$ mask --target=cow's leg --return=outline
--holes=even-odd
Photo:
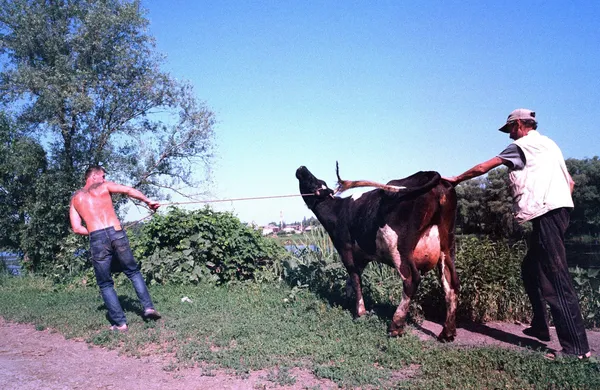
[[[441,283],[444,289],[446,306],[446,317],[443,329],[438,336],[438,340],[443,341],[453,341],[456,335],[456,319],[457,297],[459,289],[459,281],[455,266],[455,230],[456,208],[457,203],[456,199],[456,195],[454,191],[449,191],[449,186],[445,183],[445,188],[441,193],[439,200],[440,208],[440,221],[439,225],[440,247],[441,252],[438,267],[440,274]]]
[[[421,277],[413,262],[405,255],[402,262],[396,268],[403,282],[403,288],[402,299],[393,316],[389,329],[388,335],[391,337],[401,336],[404,332],[404,328],[406,323],[406,319],[410,306],[411,300],[415,293],[420,282]],[[400,257],[399,251],[397,252],[399,259]]]
[[[349,298],[351,294],[351,290],[353,290],[355,295],[355,313],[356,317],[363,317],[366,313],[362,291],[362,284],[361,277],[364,266],[355,262],[355,260],[351,250],[342,251],[342,260],[347,270],[349,275],[346,282],[346,294]]]
[[[441,282],[445,294],[446,310],[446,317],[443,329],[438,336],[438,340],[443,341],[453,341],[456,335],[456,316],[458,284],[458,280],[453,260],[448,251],[443,251],[439,263],[439,267]]]
[[[377,235],[377,246],[380,252],[380,256],[386,256],[390,258],[393,265],[403,281],[403,292],[401,301],[394,314],[389,328],[388,335],[392,337],[399,336],[404,333],[404,328],[411,300],[415,292],[420,281],[420,275],[409,253],[400,253],[398,242],[398,234],[390,227],[386,225],[380,229]]]
[[[366,314],[366,310],[362,293],[361,278],[361,272],[352,272],[348,278],[355,293],[355,300],[356,304],[355,311],[357,317],[361,317]]]

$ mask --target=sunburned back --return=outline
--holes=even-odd
[[[109,227],[115,227],[115,229],[120,230],[121,226],[114,209],[112,199],[106,183],[97,183],[77,191],[73,197],[73,205],[78,213],[84,221],[89,232],[95,231]]]

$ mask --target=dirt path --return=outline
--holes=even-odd
[[[33,325],[10,323],[0,318],[0,389],[4,390],[91,389],[165,390],[170,389],[202,390],[207,389],[281,389],[298,390],[310,387],[325,389],[336,389],[335,383],[316,378],[308,372],[295,369],[288,374],[296,378],[296,383],[292,386],[277,387],[274,382],[267,380],[268,370],[253,372],[246,377],[236,376],[213,370],[208,374],[200,369],[186,369],[174,372],[165,371],[166,362],[155,356],[140,358],[121,356],[115,351],[93,346],[81,341],[66,340],[61,334],[47,330],[37,332]]]
[[[118,389],[125,388],[135,390],[170,389],[287,389],[291,390],[311,388],[332,389],[337,388],[333,382],[318,379],[308,372],[296,369],[289,372],[296,380],[296,384],[282,387],[267,379],[269,371],[256,371],[243,378],[222,372],[212,371],[209,376],[200,369],[187,369],[175,372],[164,371],[165,362],[155,357],[140,358],[119,356],[117,352],[90,346],[84,342],[65,339],[62,335],[48,331],[36,331],[32,325],[9,323],[0,318],[0,389],[18,389],[22,390],[45,389]],[[522,325],[503,323],[490,323],[485,325],[469,325],[458,329],[456,344],[477,346],[494,345],[510,348],[519,348],[519,344],[542,348],[543,344],[521,334]],[[433,339],[441,329],[441,325],[426,321],[415,331],[422,340]],[[600,351],[600,332],[587,332],[593,353],[597,358]],[[549,348],[560,349],[553,330],[553,341],[547,344]]]
[[[530,337],[524,335],[522,332],[526,325],[512,323],[498,322],[491,322],[484,324],[477,324],[471,323],[458,325],[457,333],[457,337],[454,343],[458,345],[473,346],[496,346],[508,348],[515,348],[530,347],[534,349],[540,348],[549,350],[550,352],[560,350],[561,348],[556,336],[555,328],[550,328],[552,341],[548,342],[542,342]],[[417,330],[418,337],[423,340],[430,340],[435,338],[442,329],[442,325],[428,321],[425,321]],[[598,357],[600,354],[600,332],[594,331],[588,331],[587,334],[589,343],[593,356]]]

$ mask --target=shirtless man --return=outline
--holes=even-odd
[[[90,247],[95,275],[103,299],[108,311],[108,318],[111,323],[111,330],[124,332],[128,330],[126,318],[114,288],[114,282],[111,276],[111,265],[113,258],[118,261],[124,273],[132,282],[137,295],[144,309],[144,318],[156,320],[160,318],[159,313],[155,310],[145,282],[134,259],[126,233],[122,228],[114,209],[111,194],[116,193],[121,193],[146,203],[153,212],[161,205],[157,202],[149,199],[139,191],[133,188],[111,182],[105,181],[105,169],[99,166],[91,166],[85,173],[86,185],[72,196],[70,207],[70,222],[74,233],[90,236]]]

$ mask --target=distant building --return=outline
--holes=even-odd
[[[282,234],[300,234],[311,231],[319,226],[306,225],[301,222],[291,225],[286,225],[282,223],[281,227],[273,223],[260,227],[255,227],[255,229],[260,229],[263,236]]]
[[[265,236],[269,235],[274,234],[274,233],[273,229],[269,228],[262,228],[262,230],[261,232],[263,236]]]
[[[281,229],[277,226],[272,224],[270,224],[262,228],[262,235],[265,236],[274,234],[278,233]]]

